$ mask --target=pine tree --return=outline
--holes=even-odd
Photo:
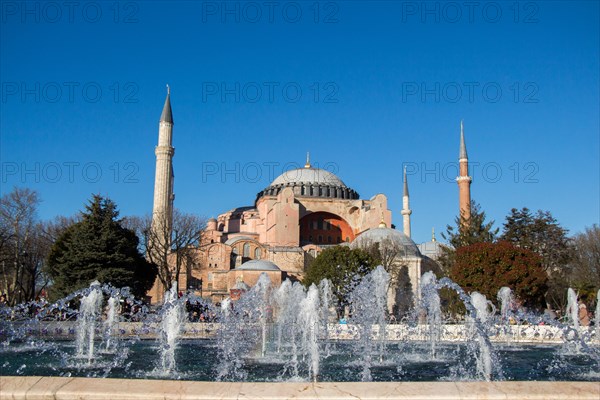
[[[527,249],[533,251],[542,257],[542,262],[545,270],[550,274],[563,270],[572,258],[572,252],[567,235],[567,230],[561,227],[557,221],[549,211],[538,210],[537,214],[533,215],[527,207],[520,210],[513,208],[510,213],[506,218],[501,239],[509,242],[518,247]]]
[[[456,228],[448,224],[446,234],[442,233],[442,237],[448,241],[451,246],[455,249],[477,243],[490,243],[495,241],[500,228],[493,228],[495,221],[486,222],[486,214],[481,209],[480,205],[474,201],[471,201],[471,214],[469,219],[465,219],[464,215],[457,216],[455,219]]]
[[[455,226],[447,225],[446,233],[442,233],[442,237],[447,240],[450,246],[444,246],[439,261],[442,266],[445,273],[448,274],[450,268],[453,266],[456,252],[459,248],[478,243],[492,243],[496,240],[499,228],[493,228],[495,221],[486,222],[486,214],[481,209],[480,205],[473,200],[471,203],[471,214],[468,220],[461,214],[455,218]]]
[[[70,226],[57,240],[52,247],[47,264],[47,270],[53,281],[52,292],[53,297],[61,297],[75,290],[86,287],[95,280],[118,287],[130,286],[135,296],[143,296],[152,285],[156,276],[156,266],[147,262],[138,249],[139,240],[134,231],[123,228],[115,202],[95,194],[83,213],[80,221]]]

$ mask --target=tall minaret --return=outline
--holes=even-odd
[[[159,124],[158,146],[155,148],[156,160],[155,185],[154,190],[153,219],[153,229],[159,229],[164,232],[170,232],[173,215],[173,199],[174,201],[173,186],[174,176],[173,171],[172,160],[174,153],[174,149],[172,146],[172,140],[173,120],[170,99],[170,89],[167,84],[167,94]],[[167,227],[162,226],[163,222],[167,224]]]
[[[460,146],[459,157],[459,175],[456,179],[459,187],[459,203],[460,215],[466,220],[470,220],[471,211],[470,206],[471,202],[470,193],[470,186],[472,179],[468,174],[468,159],[464,136],[463,121],[461,120]]]
[[[401,212],[403,219],[403,230],[405,235],[410,238],[411,236],[411,229],[410,216],[412,212],[409,205],[409,195],[407,179],[406,171],[406,167],[405,165],[403,175],[403,208]]]

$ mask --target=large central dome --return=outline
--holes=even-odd
[[[310,167],[301,168],[287,171],[276,178],[269,186],[284,185],[291,183],[297,183],[320,184],[330,185],[342,187],[346,187],[346,186],[341,179],[329,171],[322,169]]]
[[[287,187],[292,188],[295,196],[302,197],[317,197],[347,199],[359,199],[358,193],[345,185],[341,179],[331,172],[323,169],[313,168],[308,162],[305,167],[287,171],[280,175],[266,188],[257,194],[257,200],[264,196],[275,196],[283,189]]]

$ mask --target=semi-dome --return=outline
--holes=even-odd
[[[395,229],[383,227],[369,229],[361,233],[350,245],[351,248],[364,247],[368,246],[374,243],[381,243],[388,240],[396,247],[402,250],[404,256],[413,257],[420,257],[421,254],[415,242],[403,233]]]
[[[275,264],[267,260],[249,260],[244,263],[240,266],[236,268],[236,270],[255,271],[280,271],[280,268]]]
[[[358,199],[359,195],[357,192],[345,185],[343,181],[333,173],[324,169],[314,168],[307,163],[305,167],[287,171],[280,175],[266,188],[257,194],[257,200],[264,196],[275,196],[282,190],[288,187],[292,188],[295,196],[302,197],[319,197],[345,199]]]

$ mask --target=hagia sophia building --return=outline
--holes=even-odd
[[[257,194],[253,205],[234,208],[208,220],[199,244],[194,250],[194,261],[182,268],[178,281],[180,290],[189,290],[216,303],[230,296],[234,297],[255,284],[260,274],[267,273],[274,285],[279,285],[284,279],[301,280],[310,264],[323,249],[337,245],[346,245],[352,248],[368,246],[378,242],[380,246],[392,246],[396,251],[396,264],[402,267],[409,280],[410,294],[414,300],[420,298],[419,287],[421,274],[439,257],[441,246],[432,234],[432,240],[418,245],[411,239],[411,211],[407,178],[404,170],[403,188],[402,231],[394,229],[386,195],[381,193],[367,199],[362,198],[338,176],[326,170],[313,167],[307,155],[305,167],[284,172]],[[155,150],[156,162],[153,214],[153,222],[163,216],[172,221],[174,180],[172,162],[174,151],[172,146],[173,118],[168,92],[159,123],[158,145]],[[461,121],[460,151],[459,155],[460,175],[458,179],[460,212],[469,217],[471,179],[468,175],[468,161]],[[390,312],[396,303],[400,284],[393,279],[387,300]],[[152,303],[161,302],[165,291],[157,281],[148,294]]]

